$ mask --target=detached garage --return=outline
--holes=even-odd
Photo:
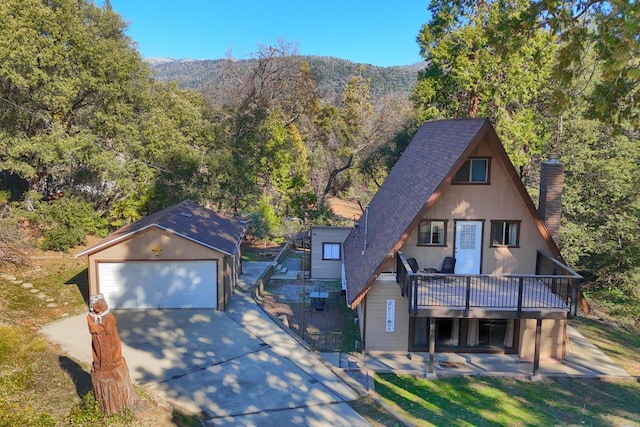
[[[224,311],[241,272],[241,261],[240,244],[245,234],[245,223],[223,217],[190,201],[185,201],[122,228],[75,256],[88,256],[89,296],[102,292],[111,308],[215,308]]]

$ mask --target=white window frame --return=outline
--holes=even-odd
[[[341,243],[331,242],[322,242],[322,260],[341,260]]]

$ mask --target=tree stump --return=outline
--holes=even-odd
[[[91,297],[90,302],[90,311],[87,317],[89,330],[91,334],[93,359],[91,377],[94,395],[102,412],[107,415],[121,413],[125,408],[133,412],[138,401],[138,397],[133,387],[126,362],[121,353],[121,343],[117,329],[117,321],[115,317],[110,311],[102,294],[98,294]]]
[[[93,368],[91,374],[94,395],[102,412],[107,415],[111,415],[120,413],[126,408],[133,412],[138,400],[130,378],[128,368],[125,359],[121,357],[120,361],[114,369],[110,371],[97,370]]]

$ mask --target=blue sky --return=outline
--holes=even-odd
[[[379,66],[408,65],[421,61],[416,38],[422,25],[428,21],[427,0],[340,0],[268,0],[111,0],[112,7],[129,25],[127,33],[137,44],[138,50],[143,57],[167,57],[177,59],[223,59],[229,49],[235,58],[245,59],[257,51],[259,45],[276,45],[280,39],[297,46],[300,55],[332,56]],[[101,5],[103,0],[96,0],[96,4]]]

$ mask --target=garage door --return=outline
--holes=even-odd
[[[202,308],[217,307],[217,263],[213,261],[147,262],[138,261],[111,263],[104,262],[98,263],[98,283],[100,291],[104,295],[109,306],[113,308]]]

